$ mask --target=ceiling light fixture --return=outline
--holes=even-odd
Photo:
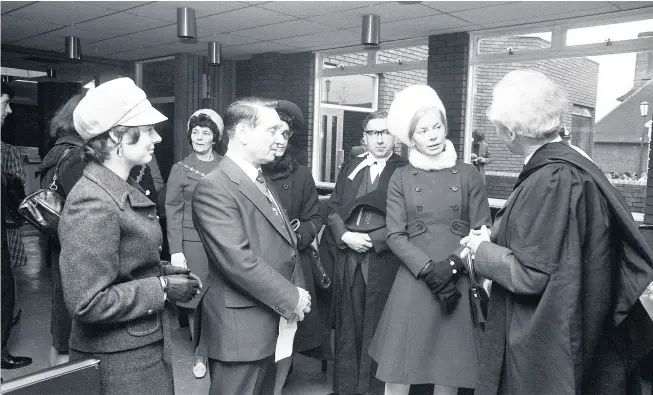
[[[81,60],[81,43],[79,37],[69,36],[65,36],[65,54],[68,59],[75,60]]]
[[[218,42],[213,41],[208,43],[208,64],[212,66],[217,66],[221,64],[221,56],[222,58],[221,49],[221,44]]]
[[[195,12],[193,8],[186,7],[177,8],[177,37],[184,39],[194,39],[197,35]]]
[[[364,15],[362,19],[362,27],[361,44],[368,46],[378,46],[380,43],[380,17],[377,15],[371,15]]]

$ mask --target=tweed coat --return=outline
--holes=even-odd
[[[434,299],[425,282],[416,277],[430,259],[435,263],[448,257],[459,245],[460,239],[469,234],[469,230],[491,225],[491,216],[485,188],[480,174],[471,164],[456,163],[451,167],[429,171],[417,168],[412,164],[395,171],[388,188],[387,214],[388,246],[402,261],[370,348],[370,356],[379,363],[376,377],[385,382],[408,384],[430,383],[458,387],[471,388],[475,386],[478,365],[475,340],[480,338],[479,328],[472,326],[469,300],[469,279],[466,274],[461,274],[455,284],[462,296],[456,309],[449,315],[443,314],[439,301]]]
[[[281,159],[262,167],[263,172],[270,180],[280,198],[280,202],[291,221],[295,219],[300,221],[299,228],[295,231],[298,235],[298,246],[300,261],[305,280],[306,289],[311,296],[312,303],[311,311],[299,325],[294,344],[294,348],[299,351],[306,351],[317,347],[323,344],[328,347],[326,328],[327,311],[320,311],[318,299],[321,295],[317,294],[314,282],[312,261],[309,255],[309,246],[317,236],[324,222],[319,213],[319,201],[316,186],[309,169],[298,163],[294,157],[296,150],[290,145]],[[321,349],[310,355],[320,355]]]
[[[283,222],[275,215],[269,202],[243,170],[226,154],[214,170],[197,183],[193,196],[192,210],[194,223],[209,259],[209,272],[204,292],[198,308],[200,319],[198,353],[213,359],[226,362],[241,362],[256,361],[274,355],[280,317],[290,318],[299,302],[298,286],[304,286],[301,265],[297,265],[298,254],[294,232],[289,231],[289,223],[282,209]],[[272,186],[267,183],[276,200],[280,201]]]
[[[168,314],[172,306],[164,301],[164,294],[158,276],[162,273],[159,255],[162,243],[162,234],[154,204],[135,186],[129,184],[103,165],[90,163],[84,171],[82,177],[68,194],[59,226],[59,233],[61,245],[60,266],[65,302],[73,318],[70,348],[89,353],[101,353],[116,352],[145,346],[161,340],[170,323]]]

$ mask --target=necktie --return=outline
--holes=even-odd
[[[277,204],[273,199],[270,193],[265,179],[263,175],[261,170],[259,170],[256,179],[257,182],[255,183],[258,188],[265,196],[268,200],[274,213],[282,223],[284,222],[278,210]]]

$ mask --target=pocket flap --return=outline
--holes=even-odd
[[[427,228],[427,226],[425,222],[421,219],[415,219],[407,224],[406,226],[407,234],[408,232],[408,237],[411,238],[426,232]]]
[[[465,237],[469,235],[470,229],[470,223],[459,219],[456,219],[451,221],[450,226],[450,231],[453,233],[462,237]]]
[[[224,293],[225,299],[225,303],[226,307],[235,308],[240,308],[257,306],[257,302],[254,300],[242,294],[232,290],[228,289]]]

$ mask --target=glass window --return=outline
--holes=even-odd
[[[566,45],[572,46],[607,42],[609,39],[611,42],[634,39],[644,36],[653,36],[653,18],[645,20],[603,25],[571,29],[567,31]]]
[[[542,32],[540,33],[535,33],[486,38],[479,40],[478,51],[480,53],[496,53],[513,51],[511,53],[517,53],[521,51],[537,49],[550,48],[551,46],[552,32]]]
[[[354,75],[325,77],[321,78],[321,90],[322,94],[321,103],[342,106],[346,106],[365,109],[374,109],[376,104],[377,82],[378,79],[376,75],[369,75]]]

